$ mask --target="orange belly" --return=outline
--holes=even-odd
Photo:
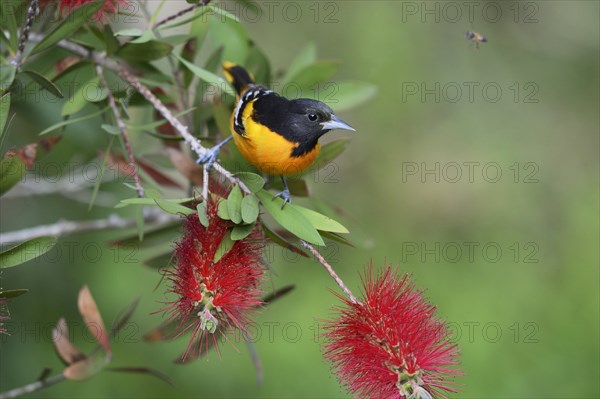
[[[261,125],[244,123],[246,131],[244,137],[231,129],[234,140],[238,148],[245,159],[266,174],[278,176],[287,176],[301,172],[308,168],[315,160],[320,150],[320,146],[318,143],[313,150],[299,157],[292,157],[291,153],[298,145],[287,140],[282,136]]]

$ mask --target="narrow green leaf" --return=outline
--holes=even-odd
[[[135,44],[139,44],[146,43],[154,39],[155,37],[154,33],[149,30],[144,32],[138,37],[128,42],[129,43]]]
[[[171,53],[173,48],[170,44],[156,40],[152,40],[142,43],[136,43],[130,42],[121,47],[116,53],[116,55],[126,60],[135,62],[146,61],[154,61],[163,58]]]
[[[113,135],[117,136],[121,134],[121,132],[118,127],[106,124],[101,124],[101,129],[112,135]]]
[[[335,83],[335,92],[326,96],[321,100],[330,106],[337,112],[346,110],[354,107],[371,99],[377,92],[377,86],[365,82],[357,81],[343,81]]]
[[[93,100],[97,99],[100,94],[101,88],[99,81],[99,77],[95,76],[76,90],[70,98],[65,103],[62,110],[61,115],[65,116],[73,114],[83,109],[87,104]]]
[[[51,250],[56,244],[58,240],[54,237],[48,236],[36,238],[21,243],[1,253],[0,254],[0,268],[7,268],[16,266],[38,257]]]
[[[64,98],[64,96],[58,87],[51,81],[44,76],[35,71],[29,70],[25,70],[22,72],[26,74],[30,77],[43,88],[55,96],[59,98]]]
[[[12,289],[14,290],[9,290],[1,291],[0,294],[0,298],[4,298],[8,299],[17,297],[22,295],[28,292],[30,290],[26,289]]]
[[[221,219],[226,220],[231,220],[229,215],[228,208],[227,200],[221,200],[218,204],[217,214]]]
[[[10,64],[8,65],[2,65],[0,68],[0,95],[3,95],[11,86],[15,78],[16,74],[16,66]]]
[[[134,212],[135,214],[136,226],[138,234],[139,241],[143,241],[144,237],[144,227],[145,223],[144,216],[144,210],[142,207],[138,207]]]
[[[213,48],[224,48],[223,59],[240,64],[244,64],[249,52],[249,47],[250,39],[246,30],[241,24],[231,19],[225,18],[215,14],[209,16],[208,20],[209,34],[208,36],[211,40]]]
[[[144,261],[144,264],[149,267],[155,269],[159,269],[168,268],[173,260],[173,256],[172,251],[168,253],[159,255],[148,259]]]
[[[283,81],[284,85],[290,82],[290,79],[300,72],[303,69],[316,62],[317,53],[315,43],[312,42],[308,44],[299,52],[290,65]]]
[[[316,171],[321,169],[329,164],[345,151],[351,141],[348,137],[343,139],[336,140],[322,146],[321,150],[314,163],[306,170],[297,174],[290,176],[291,178],[295,178],[308,175]]]
[[[257,174],[249,172],[239,172],[234,175],[242,181],[247,188],[253,193],[260,191],[265,185],[265,181],[263,177]]]
[[[156,198],[147,197],[141,198],[135,197],[133,198],[129,198],[121,200],[122,201],[114,207],[119,208],[124,207],[130,205],[149,205],[151,206],[156,205]],[[161,201],[175,203],[173,204],[178,204],[185,203],[191,201],[195,199],[194,197],[187,197],[189,198],[171,199],[161,199]]]
[[[143,367],[112,367],[107,369],[108,371],[124,373],[143,374],[155,377],[170,385],[174,387],[175,385],[171,378],[165,374],[157,370],[151,368]]]
[[[27,168],[22,159],[18,155],[4,157],[0,161],[0,196],[4,194],[14,186],[20,182],[27,172]]]
[[[259,205],[258,201],[254,195],[247,195],[242,199],[241,206],[241,213],[242,219],[244,223],[254,223],[257,219],[259,215]]]
[[[111,153],[112,146],[114,141],[115,136],[112,136],[109,141],[109,143],[105,152],[100,170],[95,181],[90,202],[88,206],[88,211],[91,210],[94,204],[102,182],[104,177],[105,170],[108,163],[108,159]]]
[[[49,33],[45,35],[43,39],[32,49],[31,54],[36,54],[53,46],[61,40],[71,36],[74,33],[84,24],[104,5],[104,1],[97,1],[95,2],[88,3],[74,9],[70,14],[63,18],[59,25]]]
[[[227,202],[228,214],[232,222],[237,224],[241,223],[242,219],[241,210],[241,204],[243,196],[242,192],[238,185],[235,185],[232,189],[228,197]]]
[[[300,255],[304,257],[309,257],[302,249],[288,241],[282,236],[276,232],[271,229],[263,222],[261,225],[265,236],[269,239],[275,244],[279,245],[283,248]]]
[[[299,212],[318,230],[326,231],[334,233],[348,234],[349,232],[345,227],[338,222],[328,217],[310,209],[306,208],[296,205],[291,205]]]
[[[220,244],[215,253],[215,255],[213,261],[215,263],[219,261],[223,256],[231,250],[235,243],[231,238],[229,234],[225,234]]]
[[[5,127],[7,122],[10,108],[11,100],[11,95],[12,94],[8,93],[0,98],[0,138],[3,136]]]
[[[15,4],[14,2],[4,1],[0,1],[0,8],[2,20],[2,28],[8,30],[11,44],[11,47],[16,51],[18,44],[19,34],[18,29],[17,18],[16,20],[17,14]]]
[[[265,190],[261,190],[256,194],[267,212],[283,227],[301,239],[316,245],[324,246],[324,242],[315,227],[297,210],[289,204],[282,209],[283,201],[279,198],[273,199],[271,194]]]
[[[196,208],[198,213],[199,220],[202,225],[203,226],[207,228],[209,227],[209,222],[207,212],[206,203],[203,201],[198,204]]]
[[[229,95],[235,96],[235,91],[229,84],[226,80],[214,74],[187,61],[177,54],[173,54],[176,58],[200,79],[219,88]]]
[[[195,210],[189,208],[174,202],[166,200],[160,199],[154,199],[157,205],[166,212],[172,214],[177,215],[181,214],[186,215],[190,215],[196,213]]]
[[[120,36],[125,36],[138,37],[144,34],[146,32],[142,30],[137,28],[132,28],[130,29],[123,29],[116,32],[114,34],[115,37]]]
[[[109,56],[113,54],[119,49],[120,43],[116,37],[114,33],[110,24],[105,24],[102,33],[102,39],[106,44],[106,51]]]
[[[339,63],[334,61],[319,61],[304,68],[290,78],[288,84],[292,84],[302,89],[308,89],[319,83],[323,83],[326,82],[333,77],[339,68]]]
[[[39,136],[47,134],[53,131],[64,127],[71,124],[94,118],[101,115],[110,108],[106,107],[97,112],[91,114],[76,118],[72,119],[67,119],[53,125],[43,130],[42,132],[38,133]]]
[[[234,226],[231,232],[231,240],[235,241],[242,240],[248,236],[252,231],[254,229],[255,225],[253,222],[252,224],[244,225],[240,225]]]

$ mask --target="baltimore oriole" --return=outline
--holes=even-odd
[[[356,130],[335,115],[331,108],[322,102],[310,99],[302,99],[288,100],[263,86],[255,83],[248,72],[240,66],[229,62],[224,62],[223,66],[225,77],[235,89],[237,93],[236,105],[231,116],[230,125],[231,135],[215,146],[204,156],[199,159],[197,163],[214,163],[221,147],[233,138],[238,148],[245,159],[267,175],[281,176],[284,189],[273,198],[283,198],[283,206],[292,201],[285,176],[302,172],[314,162],[320,150],[319,137],[333,129]]]

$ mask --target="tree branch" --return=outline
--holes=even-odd
[[[18,48],[15,56],[11,63],[18,68],[20,68],[26,43],[29,37],[30,31],[36,16],[39,10],[39,0],[31,0],[29,7],[28,7],[26,19],[23,27],[21,33],[18,44]]]
[[[107,92],[107,96],[110,108],[112,109],[115,120],[121,134],[126,151],[130,166],[131,166],[136,189],[138,197],[142,198],[145,196],[145,192],[141,184],[141,180],[139,175],[137,166],[128,135],[127,127],[122,118],[114,97],[106,79],[104,75],[103,68],[101,65],[96,65],[96,71],[101,81]]]
[[[300,240],[301,244],[311,252],[322,266],[327,270],[330,275],[351,301],[356,304],[360,304],[360,303],[345,284],[341,278],[337,274],[332,267],[316,249],[310,244],[303,240]]]
[[[67,380],[63,373],[58,375],[31,383],[24,386],[7,391],[0,394],[0,399],[10,399],[18,397],[22,395],[34,392],[39,390],[53,385],[62,381]]]
[[[152,28],[152,30],[155,30],[160,26],[167,23],[172,21],[190,12],[191,12],[200,7],[207,6],[210,2],[212,0],[202,0],[200,2],[180,11],[179,12],[168,17],[162,20],[155,24]]]
[[[51,224],[38,226],[0,234],[0,244],[3,245],[10,243],[15,243],[44,236],[50,236],[59,237],[71,234],[78,233],[111,229],[123,229],[136,227],[136,219],[125,219],[113,214],[106,219],[102,219],[82,221],[68,221],[64,220]],[[179,219],[178,216],[167,214],[163,211],[157,208],[150,208],[145,212],[144,221],[150,224],[162,225]]]

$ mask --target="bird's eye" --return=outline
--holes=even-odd
[[[317,115],[313,113],[309,113],[308,116],[308,118],[309,120],[314,122],[315,121],[319,118],[318,117]]]

